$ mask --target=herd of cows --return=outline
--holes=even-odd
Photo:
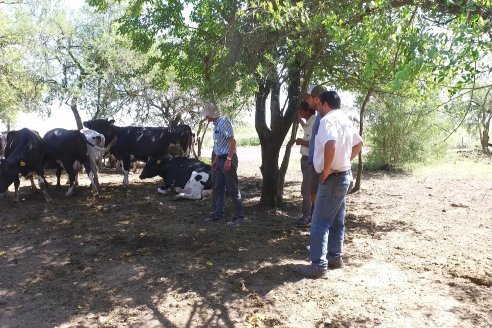
[[[177,191],[176,199],[199,199],[211,193],[211,166],[190,156],[195,136],[188,125],[181,125],[174,127],[137,127],[133,126],[121,127],[114,125],[114,120],[96,119],[82,123],[87,128],[81,131],[58,128],[49,131],[42,137],[35,131],[25,128],[15,131],[11,131],[4,135],[0,133],[0,194],[4,194],[13,183],[15,188],[14,200],[19,200],[20,176],[30,178],[32,187],[36,188],[33,181],[33,174],[37,174],[39,186],[47,202],[52,200],[47,191],[47,183],[44,175],[45,169],[56,169],[57,187],[59,189],[62,170],[66,171],[69,177],[69,188],[66,195],[72,196],[77,180],[77,173],[84,168],[90,180],[93,193],[98,195],[99,179],[99,169],[104,154],[109,151],[120,163],[124,175],[123,186],[127,187],[129,183],[128,176],[131,162],[142,161],[146,162],[139,179],[161,176],[165,183],[157,189],[159,193],[166,194]],[[169,151],[174,147],[183,151],[178,155]]]

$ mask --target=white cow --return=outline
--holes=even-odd
[[[175,188],[175,191],[179,193],[175,198],[175,200],[184,199],[189,199],[194,200],[201,199],[210,195],[212,191],[211,188],[211,177],[209,173],[205,172],[201,172],[193,171],[189,179],[184,188]]]

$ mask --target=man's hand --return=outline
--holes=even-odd
[[[324,170],[320,176],[320,183],[322,183],[327,179],[331,172],[331,170]]]
[[[225,162],[224,166],[224,170],[226,173],[230,171],[231,167],[231,163],[232,161],[228,159]]]
[[[295,142],[296,145],[302,145],[303,143],[303,139],[301,138],[297,138]]]

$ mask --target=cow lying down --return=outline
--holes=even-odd
[[[140,179],[144,179],[159,176],[164,179],[164,184],[158,188],[158,192],[165,195],[174,192],[178,193],[174,200],[183,199],[200,199],[211,194],[211,166],[195,159],[180,157],[169,158],[165,157],[159,160],[151,157],[147,162],[140,175]]]

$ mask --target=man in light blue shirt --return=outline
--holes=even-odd
[[[231,197],[236,215],[227,224],[228,226],[235,227],[239,226],[244,220],[243,207],[241,195],[238,184],[237,167],[238,169],[238,158],[236,152],[236,142],[234,138],[233,128],[229,119],[218,114],[215,104],[208,103],[204,106],[201,115],[214,124],[214,133],[213,131],[214,146],[213,150],[215,155],[212,165],[212,169],[215,175],[215,192],[216,196],[213,216],[205,221],[212,223],[224,221],[224,207],[226,195],[226,191]]]

